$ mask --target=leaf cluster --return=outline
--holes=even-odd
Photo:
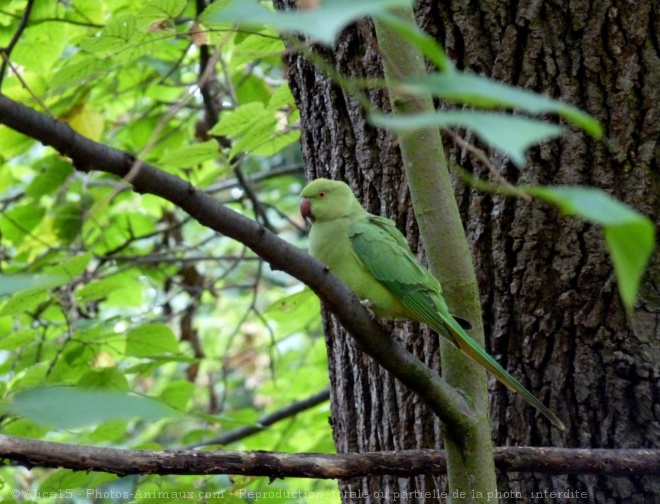
[[[0,323],[2,430],[4,434],[87,444],[170,449],[204,442],[239,427],[252,426],[260,417],[324,388],[328,382],[317,298],[300,299],[300,285],[282,273],[274,271],[249,249],[204,227],[167,201],[129,191],[126,183],[105,173],[76,171],[67,158],[4,126],[0,126]],[[252,216],[295,243],[302,243],[305,235],[297,210],[297,195],[303,182],[298,146],[298,114],[282,72],[283,42],[265,27],[250,32],[202,25],[193,1],[89,2],[84,0],[65,3],[37,2],[10,58],[11,66],[2,83],[2,94],[68,123],[76,132],[139,157],[185,179],[237,211]],[[266,479],[147,477],[125,481],[114,476],[56,471],[35,471],[32,486],[43,493],[60,489],[143,490],[155,489],[256,490],[269,483]],[[233,449],[278,449],[284,451],[333,451],[325,404],[271,427],[268,432],[233,442]],[[27,2],[6,3],[0,11],[1,38],[7,41],[17,30]],[[9,467],[0,470],[1,496],[26,487],[21,473]],[[199,68],[204,46],[211,49],[213,71],[205,78]],[[295,491],[315,483],[293,483]],[[209,90],[210,104],[201,96]]]
[[[169,201],[129,191],[130,177],[125,180],[76,166],[57,152],[5,126],[0,126],[0,377],[0,392],[5,402],[1,423],[4,434],[81,443],[163,448],[200,443],[221,432],[252,424],[265,413],[322,389],[327,383],[325,353],[320,333],[318,302],[287,275],[273,270],[248,248],[199,224]],[[455,69],[441,46],[416,26],[400,22],[388,9],[410,4],[410,0],[327,1],[300,12],[278,13],[253,0],[219,1],[197,11],[202,3],[182,0],[49,2],[12,0],[0,7],[0,47],[19,36],[2,79],[2,94],[69,124],[75,131],[168,171],[295,244],[304,245],[304,230],[296,210],[302,181],[297,110],[283,75],[281,57],[286,49],[278,33],[293,33],[305,42],[287,41],[312,57],[314,43],[331,43],[343,27],[364,15],[377,16],[418,48],[437,70],[425,76],[403,77],[397,85],[401,99],[414,101],[429,95],[454,107],[431,114],[390,117],[371,109],[371,122],[407,135],[425,126],[471,129],[487,145],[502,151],[522,170],[528,147],[563,133],[562,120],[600,139],[601,127],[593,118],[569,105]],[[532,187],[516,189],[604,228],[625,305],[632,308],[640,278],[654,245],[653,224],[636,212],[593,188]],[[131,490],[260,488],[266,481],[232,481],[227,478],[146,477],[128,481],[61,470],[37,475],[33,483],[41,489],[130,485]],[[234,447],[291,451],[332,451],[326,406],[321,406],[256,436],[243,439]],[[25,483],[13,468],[1,468],[0,498]],[[359,98],[363,83],[348,83],[337,79]],[[473,185],[500,192],[508,190],[473,181]],[[27,5],[32,6],[28,24],[22,28]],[[550,123],[537,116],[556,115]]]

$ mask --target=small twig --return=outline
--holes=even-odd
[[[229,431],[211,439],[184,447],[184,449],[190,449],[213,445],[226,445],[237,441],[258,433],[270,426],[280,421],[294,416],[302,412],[310,409],[330,399],[330,392],[328,387],[320,392],[306,399],[295,402],[274,412],[264,416],[257,420],[254,425],[245,426]]]
[[[270,209],[279,215],[283,219],[289,223],[293,228],[303,235],[307,233],[307,227],[304,225],[302,225],[291,218],[291,216],[287,214],[274,205],[266,203],[263,204],[266,209]]]
[[[509,182],[499,173],[483,150],[472,145],[455,132],[447,128],[443,128],[442,131],[450,136],[459,146],[468,151],[471,152],[484,164],[499,183],[507,188],[510,192],[514,193],[526,201],[532,201],[532,198],[527,194],[521,191]]]
[[[122,178],[122,182],[131,186],[135,179],[139,174],[144,163],[141,158],[151,151],[157,142],[162,131],[171,119],[191,101],[195,95],[195,90],[186,91],[182,99],[167,111],[156,125],[147,143],[133,162],[129,170]],[[210,59],[198,81],[197,86],[199,90],[213,74],[215,65],[220,55],[218,51]],[[105,204],[113,199],[123,188],[121,184],[120,183],[110,195],[105,198],[103,202],[97,205],[97,208],[102,208]]]
[[[288,175],[299,174],[303,174],[304,165],[301,163],[267,171],[245,178],[250,183],[256,183],[271,178]],[[242,186],[237,177],[208,187],[205,191],[207,194],[211,194]]]
[[[177,60],[167,72],[158,80],[158,84],[164,84],[169,78],[183,62],[190,48],[193,44],[191,41],[188,46],[182,51],[180,56]],[[164,104],[170,106],[173,104],[165,103],[159,100],[155,100],[155,105],[159,105]],[[144,116],[148,116],[148,113],[144,113]]]
[[[23,32],[27,26],[30,15],[35,2],[35,0],[28,0],[22,17],[17,28],[17,29],[9,43],[5,48],[0,48],[0,52],[4,55],[0,70],[0,87],[1,87],[11,53],[16,45]]]
[[[199,78],[200,82],[199,87],[200,92],[205,111],[205,119],[208,130],[214,127],[218,120],[219,111],[213,102],[215,98],[209,84],[215,80],[215,62],[213,62],[213,68],[209,68],[211,61],[210,49],[208,44],[203,44],[199,46]],[[205,0],[195,0],[197,17],[204,11],[207,5]],[[202,81],[207,71],[211,72],[210,76]]]
[[[0,51],[4,61],[10,68],[14,74],[20,82],[23,88],[27,90],[33,98],[43,109],[46,113],[52,117],[55,117],[46,105],[31,89],[25,81],[21,75],[19,70],[13,65],[9,59],[9,57],[5,51]]]
[[[249,182],[243,174],[239,166],[234,169],[236,177],[239,184],[252,204],[256,220],[261,221],[265,228],[274,233],[278,233],[269,220],[264,207],[261,203]]]
[[[224,78],[226,91],[230,98],[233,107],[237,107],[239,103],[236,93],[236,88],[240,86],[240,83],[236,86],[232,83],[231,75],[224,59],[220,59],[220,63]]]
[[[231,255],[215,256],[197,256],[173,257],[169,254],[160,253],[162,254],[152,254],[148,256],[114,256],[110,255],[98,256],[96,258],[104,261],[109,260],[125,262],[129,262],[132,264],[149,264],[172,263],[181,263],[209,261],[217,262],[222,261],[256,261],[261,259],[257,257],[240,257]]]
[[[472,153],[485,165],[497,180],[511,192],[527,201],[533,200],[530,196],[524,193],[511,184],[497,171],[492,163],[482,150],[470,144],[453,131],[447,128],[442,128],[442,131],[448,134],[459,146]],[[380,46],[371,32],[367,29],[361,29],[362,32],[378,52],[383,60],[387,62],[398,79],[403,80],[405,77],[397,66],[393,63],[388,55],[381,51]],[[417,101],[418,105],[423,106],[420,96],[412,94],[411,97]]]

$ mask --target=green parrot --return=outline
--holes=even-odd
[[[391,220],[371,214],[362,208],[349,186],[342,182],[318,178],[302,189],[300,209],[302,216],[311,221],[310,254],[321,261],[369,307],[377,317],[392,319],[409,319],[425,323],[447,339],[469,357],[492,373],[506,386],[517,393],[549,419],[558,429],[565,430],[564,424],[542,403],[467,334],[470,324],[452,316],[442,295],[440,285],[436,278],[419,263],[411,251],[406,240]]]

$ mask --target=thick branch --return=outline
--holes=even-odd
[[[446,474],[446,460],[444,451],[422,450],[391,452],[340,454],[292,454],[266,451],[246,452],[225,451],[205,452],[187,450],[175,451],[133,450],[91,447],[40,441],[0,435],[0,457],[29,467],[69,468],[73,470],[96,471],[122,475],[135,474],[184,474],[188,475],[227,474],[250,476],[266,476],[274,478],[297,477],[320,479],[342,479],[355,477],[389,475],[407,477],[423,474]],[[598,449],[533,448],[529,447],[519,448],[503,447],[495,449],[494,456],[497,468],[510,472],[541,472],[553,474],[650,475],[660,473],[660,450],[630,449],[616,450]]]
[[[499,447],[494,449],[495,468],[508,472],[533,472],[549,474],[594,474],[615,476],[648,475],[655,475],[660,474],[660,449],[603,449],[516,447]]]
[[[173,203],[204,225],[244,244],[269,263],[274,270],[283,270],[311,287],[359,343],[361,349],[423,399],[449,429],[459,435],[471,418],[470,409],[462,396],[439,377],[437,373],[426,366],[398,344],[372,319],[353,294],[322,264],[301,250],[282,240],[259,224],[228,208],[185,181],[144,162],[135,163],[134,157],[130,154],[93,141],[73,131],[67,124],[45,116],[0,94],[0,122],[53,148],[71,158],[76,169],[82,171],[99,170],[124,178],[130,175],[130,181],[135,191],[157,195]]]

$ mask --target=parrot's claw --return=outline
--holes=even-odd
[[[372,309],[373,308],[373,304],[370,299],[365,299],[360,301],[361,305],[367,310],[369,314],[372,319],[376,319],[375,313],[374,313]]]

